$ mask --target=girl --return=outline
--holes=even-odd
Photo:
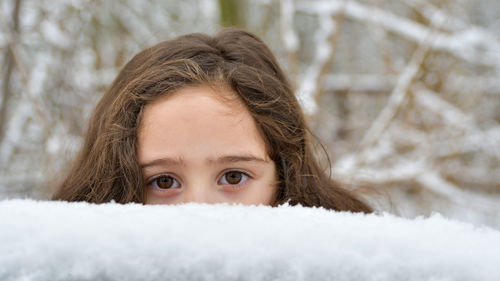
[[[71,171],[54,195],[52,199],[101,203],[113,200],[120,203],[137,202],[148,204],[172,204],[186,202],[261,204],[275,206],[284,203],[323,207],[327,209],[358,212],[371,212],[371,208],[350,192],[340,187],[322,172],[313,153],[311,139],[301,110],[288,81],[268,47],[253,34],[242,30],[225,29],[213,37],[202,34],[185,35],[159,44],[137,54],[121,71],[94,111],[82,149]]]

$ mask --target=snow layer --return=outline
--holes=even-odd
[[[500,232],[489,228],[476,228],[471,225],[446,219],[438,215],[410,220],[387,215],[365,215],[327,211],[323,209],[284,206],[280,207],[212,205],[189,204],[177,206],[155,206],[107,204],[95,205],[85,203],[41,202],[26,200],[0,200],[0,280],[500,280]]]

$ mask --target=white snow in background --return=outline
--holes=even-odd
[[[48,21],[42,21],[40,26],[40,30],[44,37],[47,41],[48,42],[63,49],[67,49],[68,48],[72,45],[71,38],[61,30],[59,26],[54,22]]]
[[[61,141],[57,136],[53,136],[49,138],[48,139],[46,143],[46,150],[48,153],[55,154],[61,149]]]
[[[367,215],[327,211],[323,209],[283,206],[276,208],[269,207],[189,204],[177,206],[146,206],[138,204],[111,204],[94,205],[86,203],[42,202],[27,200],[0,200],[0,280],[500,280],[500,232],[486,227],[478,228],[468,224],[449,220],[437,215],[409,220],[387,215]]]
[[[308,13],[321,15],[321,16],[341,13],[347,17],[359,21],[381,26],[408,39],[418,42],[422,42],[427,35],[428,31],[426,26],[392,14],[382,9],[365,5],[356,1],[336,1],[328,0],[306,1],[297,1],[296,9]],[[430,43],[434,49],[447,51],[458,57],[474,63],[485,65],[491,67],[500,68],[500,39],[494,33],[476,26],[458,31],[451,35],[443,32],[436,32],[434,39]],[[443,24],[443,14],[434,12],[429,20],[435,24]]]
[[[0,166],[4,166],[8,164],[13,153],[15,149],[16,144],[20,143],[23,139],[23,131],[22,133],[23,126],[29,118],[31,113],[33,109],[32,104],[28,103],[19,103],[15,110],[16,114],[11,117],[10,121],[7,125],[5,137],[0,145]]]
[[[199,10],[202,15],[206,18],[208,22],[217,22],[220,16],[217,4],[219,4],[214,1],[207,0],[199,2],[200,8]]]
[[[284,0],[280,2],[280,25],[282,29],[283,37],[284,44],[286,49],[292,52],[295,52],[299,50],[300,44],[298,36],[295,32],[293,28],[294,16],[295,10],[293,2],[290,0]]]
[[[317,91],[318,81],[320,77],[323,66],[324,67],[333,51],[331,42],[330,41],[330,36],[337,31],[337,25],[330,15],[323,16],[319,17],[319,26],[314,36],[316,44],[316,52],[312,63],[308,67],[302,77],[297,93],[297,97],[303,108],[305,113],[311,115],[315,113],[318,109],[315,99],[315,95]]]

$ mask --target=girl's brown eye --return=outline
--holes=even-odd
[[[175,188],[179,186],[178,182],[173,177],[169,176],[160,176],[153,180],[151,184],[156,187],[162,189],[166,189]]]
[[[235,185],[240,183],[242,181],[243,177],[244,176],[242,172],[235,171],[231,171],[224,174],[224,179],[227,184]]]

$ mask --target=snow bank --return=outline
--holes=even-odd
[[[407,220],[389,215],[367,215],[333,212],[320,209],[284,206],[277,208],[268,207],[188,204],[179,206],[145,206],[137,204],[122,205],[114,204],[93,205],[85,203],[41,202],[26,200],[0,200],[0,280],[500,280],[500,232],[489,228],[476,228],[471,225],[449,220],[437,215],[424,219]]]

